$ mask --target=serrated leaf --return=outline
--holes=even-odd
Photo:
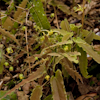
[[[79,47],[83,47],[81,48],[88,53],[96,62],[100,63],[100,55],[96,52],[93,50],[92,46],[85,42],[85,41],[78,37],[77,39],[75,38],[73,38],[73,41],[77,43]]]
[[[68,58],[71,62],[74,61],[72,62],[78,63],[79,62],[77,58],[77,55],[71,55],[68,53],[61,53],[62,56],[63,54],[63,56]]]
[[[62,75],[60,70],[58,69],[56,72],[55,78],[53,75],[50,80],[52,92],[53,98],[53,100],[67,100],[67,97],[65,89]]]
[[[81,56],[79,56],[79,67],[82,74],[85,78],[90,78],[91,76],[92,75],[88,75],[87,68],[88,64],[87,55],[85,51],[83,51],[83,49],[79,47],[78,46],[78,50],[81,54]]]
[[[42,55],[44,51],[50,48],[51,48],[65,44],[72,44],[74,42],[72,40],[68,40],[68,41],[59,42],[53,45],[49,46],[45,48],[41,51],[41,53]]]
[[[65,20],[60,22],[62,23],[60,24],[61,28],[69,32],[71,32],[70,26],[67,19],[63,19]]]
[[[50,29],[50,23],[49,23],[45,13],[44,10],[43,5],[41,1],[42,0],[33,0],[31,1],[33,4],[35,6],[30,9],[30,13],[31,13],[33,17],[35,22],[36,22],[37,26],[38,26],[43,29]],[[30,4],[29,7],[31,6]]]
[[[71,62],[66,58],[64,58],[61,63],[62,65],[63,66],[64,66],[69,75],[77,82],[78,85],[79,83],[79,79],[83,84],[83,81],[81,75],[76,71],[78,70],[73,69],[73,65],[72,62]]]
[[[77,56],[82,54],[79,53],[81,52],[78,52],[74,51],[76,52],[72,52],[62,53],[50,53],[47,55],[54,56],[58,56],[60,59],[60,56],[62,60],[64,57],[66,57],[71,61],[76,62],[74,63],[78,63],[78,61]],[[56,64],[55,62],[54,66]],[[57,58],[58,61],[57,62],[61,59],[58,60]]]
[[[55,61],[53,66],[53,70],[55,73],[55,68],[56,64],[57,64],[65,57],[60,55],[59,57],[55,58]]]
[[[9,33],[9,31],[6,31],[0,27],[0,32],[4,35],[8,37],[14,41],[19,45],[20,45],[18,41],[15,37],[15,36]]]
[[[40,99],[42,95],[42,87],[40,86],[36,86],[33,90],[31,95],[30,100],[40,100]]]
[[[22,81],[9,91],[2,97],[3,98],[8,95],[12,92],[19,88],[19,87],[24,85],[24,84],[34,80],[41,77],[45,72],[45,65],[44,64],[42,65],[34,72],[26,79],[23,79]],[[2,98],[0,98],[0,99],[1,99]]]
[[[62,41],[62,42],[69,39],[69,38],[73,36],[73,33],[71,32],[65,32],[67,33],[63,36]]]
[[[24,8],[25,8],[28,1],[29,0],[24,0],[20,3],[22,4],[19,4],[19,8],[18,6],[17,10],[14,15],[14,16],[15,21],[21,14]]]

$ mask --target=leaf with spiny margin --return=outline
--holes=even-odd
[[[75,62],[73,63],[78,63],[79,62],[77,58],[78,55],[82,55],[78,52],[76,52],[76,54],[73,52],[69,52],[65,53],[59,53],[65,57],[67,57],[69,60]]]
[[[15,11],[14,18],[15,20],[20,16],[24,8],[25,8],[28,1],[29,0],[24,0],[20,3],[22,4],[19,4],[19,5],[16,12]]]
[[[38,85],[39,86],[36,86],[33,90],[31,94],[30,100],[42,100],[40,99],[42,96],[42,87]]]
[[[71,32],[65,32],[67,33],[63,36],[62,41],[62,42],[69,39],[69,38],[73,36],[73,33]]]
[[[41,53],[42,55],[44,51],[51,48],[62,45],[67,44],[72,44],[74,42],[72,40],[68,40],[68,41],[59,42],[53,45],[49,46],[45,48],[41,51]]]
[[[73,41],[78,44],[79,47],[83,47],[81,48],[88,53],[96,62],[100,63],[100,56],[97,52],[93,50],[92,46],[85,42],[85,41],[78,37],[79,38],[73,38]]]
[[[60,70],[58,69],[55,74],[56,74],[55,77],[53,75],[50,80],[52,92],[53,98],[53,100],[67,100],[67,96],[64,85],[62,74]]]
[[[65,58],[61,61],[63,62],[59,62],[63,65],[61,66],[64,66],[69,75],[77,82],[78,85],[79,83],[79,79],[83,84],[83,81],[81,75],[76,71],[78,70],[73,69],[73,65],[72,62],[71,62],[66,58]]]
[[[53,66],[53,70],[55,73],[55,68],[56,64],[58,64],[64,57],[60,55],[59,57],[55,58],[55,61]]]
[[[60,22],[62,23],[60,24],[61,28],[69,32],[71,32],[70,26],[67,19],[63,19],[65,20]]]
[[[85,51],[83,51],[83,49],[79,47],[77,47],[79,52],[81,53],[81,56],[79,56],[79,67],[82,75],[86,78],[90,78],[91,76],[92,75],[88,75],[87,68],[88,64],[87,55]]]
[[[60,55],[59,57],[55,58],[55,61],[53,67],[53,72],[55,72],[55,68],[56,64],[57,64],[65,57]],[[54,56],[53,54],[52,56]],[[49,55],[49,54],[48,53],[48,55]]]
[[[31,13],[33,17],[35,22],[36,22],[37,26],[38,26],[43,29],[50,29],[50,23],[49,23],[45,13],[44,10],[43,5],[41,1],[42,0],[31,0],[31,2],[32,2],[34,6],[30,9],[30,13]],[[29,3],[28,8],[32,6],[30,5]]]
[[[43,76],[44,73],[46,73],[45,69],[45,65],[44,64],[42,65],[34,72],[30,75],[29,76],[27,79],[24,79],[17,85],[5,94],[2,98],[3,98],[11,93],[17,89],[21,86],[25,85],[24,84],[37,79],[37,78],[41,78],[39,77]],[[1,99],[1,98],[0,97],[0,99]]]
[[[9,31],[6,31],[0,27],[0,32],[4,35],[8,37],[14,41],[19,45],[20,45],[18,41],[14,36],[15,35],[10,34]]]
[[[58,56],[59,57],[64,56],[61,58],[66,57],[71,61],[76,62],[74,63],[78,63],[78,61],[77,56],[81,55],[80,52],[75,51],[73,52],[61,53],[50,53],[47,55],[54,56]],[[58,59],[58,61],[59,61],[59,60]]]

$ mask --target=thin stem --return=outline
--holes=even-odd
[[[26,26],[25,31],[26,42],[27,46],[26,44],[27,51],[27,55],[29,58],[29,50],[28,45],[27,32],[27,28]],[[26,14],[26,23],[27,25],[27,20],[29,12],[29,9],[28,12]],[[29,63],[29,69],[30,67],[30,61]],[[30,72],[31,74],[31,70],[30,68]]]
[[[84,16],[85,18],[84,9],[86,1],[84,0],[83,1],[83,10],[82,21],[82,30],[84,27]]]
[[[57,15],[55,5],[54,8],[55,18],[57,23],[57,27],[59,30],[59,27]]]

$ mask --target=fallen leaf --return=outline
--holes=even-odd
[[[76,100],[88,100],[93,97],[98,95],[96,93],[92,93],[90,94],[83,95],[77,98]]]

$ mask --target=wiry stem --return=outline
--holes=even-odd
[[[82,30],[84,27],[84,17],[85,17],[84,13],[84,9],[86,1],[84,0],[83,1],[83,10],[82,21]]]
[[[58,20],[56,10],[55,5],[54,8],[55,18],[57,23],[57,27],[59,30]]]
[[[25,30],[26,42],[27,54],[28,58],[29,56],[29,50],[28,45],[27,32],[27,28],[25,28]],[[29,12],[29,10],[26,14],[26,23],[27,25],[27,20]],[[29,63],[29,69],[30,67],[30,61]],[[30,68],[30,72],[31,74],[31,70]]]

